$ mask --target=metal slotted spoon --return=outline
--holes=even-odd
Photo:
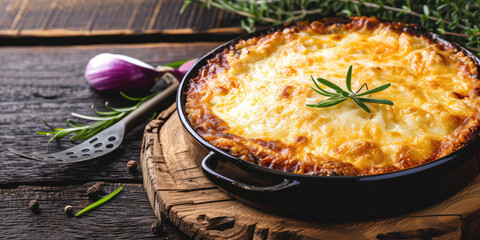
[[[120,146],[127,132],[137,124],[146,118],[157,105],[178,89],[179,84],[177,80],[169,82],[172,84],[154,97],[144,103],[137,109],[118,122],[94,136],[71,148],[55,153],[25,153],[8,147],[9,151],[22,157],[34,160],[51,163],[71,163],[85,161],[101,157],[113,151]]]

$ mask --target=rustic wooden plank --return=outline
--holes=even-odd
[[[151,210],[142,184],[105,184],[103,188],[106,192],[111,192],[121,186],[125,188],[114,199],[81,217],[68,217],[62,209],[67,205],[73,205],[75,213],[92,203],[85,191],[94,183],[89,183],[81,186],[49,187],[21,186],[15,189],[0,189],[0,231],[2,239],[77,239],[81,238],[96,239],[147,239],[160,237],[151,232],[150,227],[156,218]],[[163,222],[165,233],[162,237],[170,239],[187,239],[171,223]],[[40,205],[40,214],[35,214],[27,208],[31,199],[37,199]]]
[[[90,113],[89,105],[94,104],[101,108],[106,100],[117,106],[130,104],[115,96],[96,92],[88,86],[83,76],[85,66],[90,58],[102,52],[107,52],[123,54],[140,59],[150,64],[155,65],[189,58],[200,57],[220,43],[171,43],[127,45],[101,45],[57,47],[8,47],[0,48],[0,117],[0,161],[3,165],[0,169],[0,187],[15,187],[21,184],[29,185],[50,184],[75,184],[98,180],[122,182],[141,182],[141,171],[136,174],[129,173],[126,168],[126,164],[130,159],[139,160],[143,131],[147,121],[142,125],[131,130],[121,148],[102,160],[73,164],[59,165],[42,163],[21,158],[7,151],[6,147],[10,147],[27,150],[45,151],[48,137],[34,134],[39,130],[47,130],[42,122],[42,118],[46,118],[51,125],[61,127],[65,126],[65,120],[70,117],[70,112]],[[67,142],[62,140],[59,144],[52,144],[52,151],[65,148],[71,145]],[[167,108],[174,100],[173,96],[158,109]]]
[[[184,13],[179,14],[184,1],[180,0],[105,0],[101,1],[81,0],[6,0],[0,2],[0,36],[13,36],[17,37],[34,36],[50,37],[71,36],[118,35],[139,34],[151,34],[156,33],[173,34],[210,33],[239,33],[243,32],[239,26],[240,16],[213,8],[209,10],[201,7],[197,4],[190,5]]]
[[[394,217],[355,222],[333,223],[324,223],[291,218],[261,211],[231,198],[226,194],[203,179],[196,176],[202,171],[198,166],[198,160],[205,156],[207,152],[196,144],[185,139],[179,119],[177,115],[173,115],[164,123],[158,123],[146,129],[142,151],[142,164],[144,179],[144,185],[151,204],[157,216],[163,213],[188,236],[197,239],[461,239],[478,239],[478,224],[480,204],[480,177],[476,178],[471,184],[457,194],[442,202],[422,210]],[[192,180],[187,182],[183,179]]]

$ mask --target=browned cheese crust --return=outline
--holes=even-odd
[[[191,80],[187,91],[186,112],[191,125],[200,136],[213,145],[241,159],[277,170],[302,174],[333,176],[348,176],[381,174],[410,168],[427,163],[452,153],[479,136],[480,104],[479,100],[480,84],[477,63],[461,51],[458,46],[436,37],[417,25],[401,23],[384,23],[375,18],[354,17],[349,19],[328,19],[285,26],[263,35],[235,42],[211,59],[198,71],[198,75]],[[373,114],[368,114],[349,100],[337,106],[321,109],[304,106],[311,101],[318,102],[322,97],[311,90],[310,76],[326,78],[344,87],[345,74],[349,64],[354,66],[352,85],[356,90],[364,80],[372,88],[391,81],[392,87],[371,97],[393,100],[394,105],[369,104]]]

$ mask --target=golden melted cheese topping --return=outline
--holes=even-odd
[[[211,142],[219,146],[231,146],[233,140],[255,157],[243,157],[247,160],[260,159],[260,164],[272,167],[275,161],[294,162],[294,168],[281,170],[308,173],[302,167],[305,163],[316,166],[327,161],[338,161],[354,167],[358,174],[367,174],[374,169],[385,169],[381,172],[408,168],[440,157],[450,152],[439,153],[443,143],[449,142],[458,128],[467,125],[478,125],[478,119],[471,117],[478,115],[480,102],[477,95],[471,96],[472,89],[479,89],[479,80],[471,73],[464,70],[473,63],[460,52],[434,44],[427,38],[414,36],[408,33],[395,31],[381,25],[373,29],[348,30],[334,25],[322,33],[310,30],[295,31],[289,28],[263,37],[241,42],[224,56],[230,68],[219,71],[203,84],[201,101],[207,110],[227,125],[221,130],[224,135],[240,137],[213,137]],[[327,98],[312,91],[311,76],[324,78],[346,89],[345,76],[349,65],[353,65],[352,89],[356,90],[366,83],[370,89],[388,83],[392,84],[390,88],[368,96],[374,98],[388,99],[394,102],[394,106],[366,103],[373,113],[368,113],[351,100],[326,108],[313,108],[305,106]],[[262,164],[264,152],[276,155],[275,159]],[[267,142],[282,142],[282,149],[268,148]],[[246,155],[245,151],[232,150],[235,155]]]

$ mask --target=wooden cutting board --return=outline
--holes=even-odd
[[[201,146],[185,140],[183,129],[173,104],[145,128],[141,158],[144,186],[155,214],[160,219],[162,215],[168,219],[188,236],[197,239],[461,239],[480,239],[480,176],[460,192],[449,199],[426,209],[397,217],[356,222],[336,223],[320,223],[279,216],[253,208],[231,197],[219,189],[203,176],[201,169],[196,163],[207,154],[207,150]]]

